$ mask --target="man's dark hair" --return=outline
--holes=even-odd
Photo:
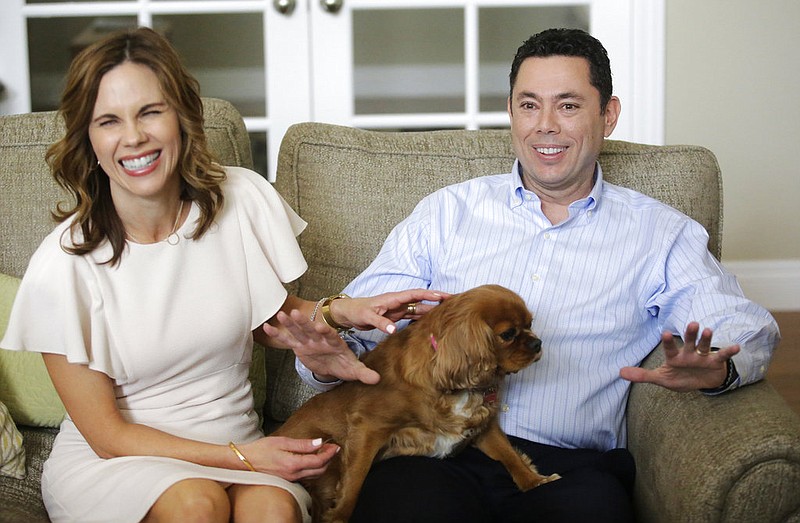
[[[526,58],[535,57],[566,56],[585,58],[588,62],[590,70],[590,84],[599,90],[601,110],[604,110],[612,95],[612,79],[609,59],[606,50],[601,42],[581,29],[549,29],[532,36],[519,47],[512,63],[510,75],[510,92],[509,96],[513,96],[513,90],[521,64]]]

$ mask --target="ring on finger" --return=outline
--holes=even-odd
[[[699,348],[695,348],[695,352],[699,355],[705,357],[709,355],[709,352],[701,352]]]
[[[417,311],[417,302],[412,302],[407,305],[407,313],[411,315],[416,315]]]

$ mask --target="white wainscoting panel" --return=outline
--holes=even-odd
[[[724,268],[735,274],[747,297],[772,311],[800,311],[800,260],[786,259],[788,260],[753,260],[723,261]]]

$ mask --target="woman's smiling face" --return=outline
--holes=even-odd
[[[140,198],[149,199],[174,198],[180,186],[180,181],[176,175],[176,168],[181,151],[181,136],[179,120],[176,111],[168,105],[155,74],[149,67],[131,62],[124,62],[107,72],[101,79],[89,129],[90,142],[102,168],[109,178],[115,205]]]

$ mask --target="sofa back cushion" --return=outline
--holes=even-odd
[[[0,117],[0,273],[22,277],[30,257],[41,241],[55,226],[50,214],[58,201],[67,201],[68,196],[55,182],[45,161],[46,149],[64,134],[63,123],[56,112],[41,112]],[[223,100],[204,98],[205,127],[211,148],[223,165],[237,165],[253,168],[248,136],[241,117],[230,103]]]
[[[338,292],[373,260],[391,229],[409,214],[422,197],[441,187],[479,176],[509,172],[515,159],[508,130],[397,132],[370,131],[319,123],[303,123],[290,127],[283,140],[279,157],[276,187],[288,202],[310,225],[300,237],[301,247],[309,263],[309,270],[298,282],[295,290],[300,296],[313,300]],[[721,240],[721,179],[717,161],[709,150],[695,146],[653,146],[607,139],[600,160],[606,180],[650,195],[684,212],[702,224],[710,234],[710,249],[719,259]]]

